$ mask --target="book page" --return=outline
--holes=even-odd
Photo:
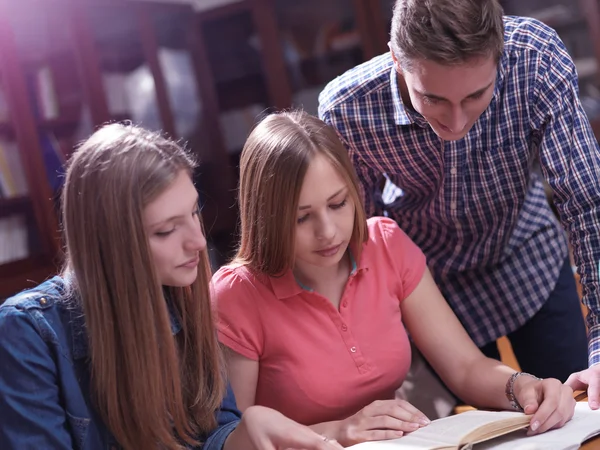
[[[460,442],[462,438],[480,427],[504,420],[523,417],[523,413],[515,412],[508,412],[471,411],[460,414],[436,420],[429,425],[398,439],[365,443],[349,447],[356,450],[428,450],[447,448],[455,448]]]
[[[587,439],[600,433],[600,410],[592,411],[586,402],[579,402],[576,406],[574,418],[560,429],[552,430],[542,434],[533,436],[527,436],[525,430],[521,430],[477,445],[473,448],[477,450],[565,450],[578,449],[581,443]]]

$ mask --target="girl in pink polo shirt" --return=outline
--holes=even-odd
[[[334,131],[318,119],[299,111],[270,115],[253,130],[244,147],[241,158],[239,199],[241,220],[241,241],[234,262],[220,269],[212,279],[219,315],[218,331],[221,343],[228,347],[228,373],[241,410],[256,404],[271,407],[346,446],[364,441],[395,438],[429,423],[428,419],[407,401],[395,399],[394,392],[400,387],[409,369],[411,358],[408,334],[453,393],[473,405],[501,409],[517,408],[534,415],[530,431],[536,434],[565,424],[574,414],[572,390],[554,379],[541,380],[527,374],[516,373],[498,361],[486,358],[470,339],[437,288],[419,248],[389,218],[375,217],[367,220],[360,199],[358,181],[346,151]]]

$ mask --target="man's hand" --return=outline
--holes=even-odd
[[[589,407],[593,410],[596,410],[600,408],[600,363],[585,370],[571,374],[565,383],[566,385],[571,387],[574,391],[579,390],[587,390]]]

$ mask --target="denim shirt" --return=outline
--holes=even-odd
[[[121,448],[92,405],[90,387],[90,370],[86,335],[82,311],[77,302],[66,299],[64,279],[55,277],[35,288],[21,293],[9,299],[0,306],[0,447],[5,450],[16,449],[65,449],[92,450],[117,449]],[[222,449],[227,436],[239,423],[241,415],[237,408],[232,391],[228,386],[227,393],[217,414],[218,427],[206,436],[198,436],[204,450]],[[182,327],[172,315],[172,327],[175,335]]]

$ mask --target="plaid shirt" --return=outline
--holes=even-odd
[[[498,67],[496,83],[491,103],[464,138],[457,141],[443,141],[436,135],[422,116],[402,104],[390,54],[381,55],[347,72],[329,83],[320,96],[319,116],[333,126],[348,149],[362,184],[367,215],[382,215],[386,211],[427,255],[430,268],[442,292],[477,345],[481,346],[519,328],[541,308],[556,284],[560,270],[567,256],[566,235],[548,205],[541,178],[533,168],[538,160],[543,174],[554,192],[554,201],[571,239],[584,293],[584,302],[591,309],[588,317],[590,365],[600,362],[600,182],[600,150],[578,98],[577,75],[572,61],[555,31],[533,19],[507,16],[505,20],[505,50]],[[383,205],[381,191],[386,179],[402,190],[400,196],[389,205]]]

